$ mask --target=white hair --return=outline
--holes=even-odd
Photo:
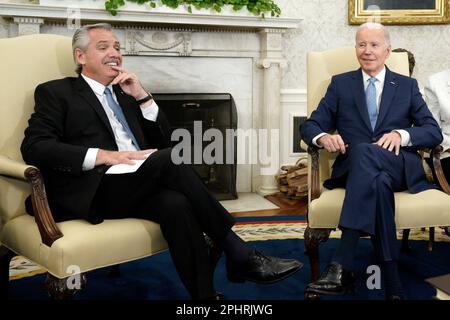
[[[391,45],[390,40],[390,36],[389,32],[385,26],[379,23],[371,22],[367,22],[359,26],[356,33],[357,33],[361,30],[366,29],[380,29],[384,31],[385,32],[383,32],[386,45],[390,46]]]

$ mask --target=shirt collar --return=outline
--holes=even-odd
[[[97,81],[90,78],[82,74],[81,75],[83,78],[88,84],[94,92],[95,93],[99,96],[103,96],[106,87],[108,87],[110,90],[112,94],[114,92],[112,86],[112,85],[105,86]]]
[[[384,66],[382,70],[375,76],[373,77],[375,78],[382,84],[383,84],[385,79],[386,73],[386,67]],[[368,79],[372,77],[370,76],[361,69],[363,77],[364,83],[367,83]]]

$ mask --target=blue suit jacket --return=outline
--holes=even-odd
[[[431,148],[439,144],[442,140],[441,130],[430,112],[419,91],[417,80],[393,72],[386,68],[386,74],[377,122],[374,130],[372,130],[366,105],[362,74],[361,69],[333,76],[330,84],[324,97],[317,108],[303,124],[300,129],[302,138],[308,145],[312,144],[312,139],[322,132],[333,133],[336,129],[348,146],[346,154],[339,154],[333,166],[331,179],[325,182],[324,186],[331,189],[338,186],[343,186],[341,177],[345,177],[348,169],[352,148],[361,143],[372,143],[378,140],[384,134],[396,129],[403,129],[409,132],[412,146],[400,148],[405,161],[405,167],[406,183],[410,192],[416,193],[434,186],[427,182],[421,160],[417,152],[420,147]]]

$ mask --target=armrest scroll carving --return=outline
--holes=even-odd
[[[308,146],[308,153],[310,154],[311,158],[311,201],[320,197],[320,190],[319,169],[319,150],[317,147],[313,146]]]
[[[52,243],[63,236],[62,232],[59,229],[55,222],[48,204],[44,183],[41,173],[37,168],[31,167],[25,170],[25,176],[31,185],[32,189],[32,195],[31,193],[34,215],[41,237],[43,243],[50,247]]]

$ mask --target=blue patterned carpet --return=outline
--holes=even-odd
[[[169,253],[165,252],[142,260],[126,263],[121,266],[121,275],[116,278],[108,278],[108,269],[97,270],[87,274],[88,278],[87,287],[76,295],[75,300],[104,300],[108,299],[135,300],[180,300],[189,299],[187,292],[181,284],[174,268]],[[251,241],[252,245],[268,254],[289,258],[296,258],[305,263],[304,267],[292,277],[271,285],[263,285],[250,283],[240,284],[229,283],[226,278],[225,261],[222,257],[216,270],[215,279],[216,290],[223,292],[227,299],[238,300],[303,300],[303,291],[310,278],[310,269],[304,252],[303,239],[286,239],[281,240]],[[423,280],[429,277],[450,273],[450,242],[437,242],[433,252],[427,252],[426,247],[426,242],[422,240],[411,241],[412,251],[408,254],[402,254],[400,264],[401,277],[409,299],[420,300],[431,300],[435,293],[434,289]],[[356,259],[355,268],[358,278],[357,288],[354,294],[341,297],[324,297],[323,300],[382,300],[384,296],[383,290],[368,290],[366,284],[367,275],[366,270],[367,266],[372,264],[372,249],[369,240],[361,239]],[[30,299],[35,300],[47,299],[43,286],[44,276],[42,274],[11,281],[10,298],[14,300]],[[338,239],[331,239],[321,246],[321,269],[330,260],[337,243]]]

